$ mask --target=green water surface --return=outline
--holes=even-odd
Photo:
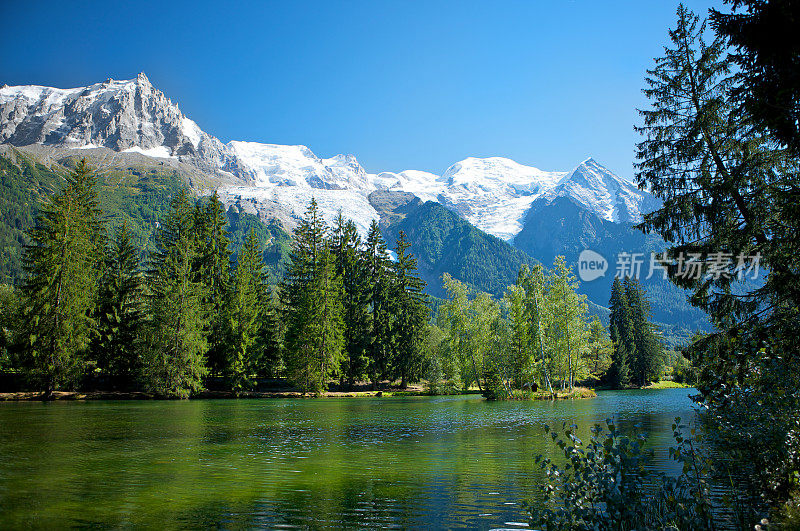
[[[674,416],[691,417],[690,389],[600,392],[598,398],[572,401],[488,402],[476,396],[438,397],[313,399],[0,403],[0,528],[248,528],[429,527],[508,528],[525,521],[520,502],[534,495],[544,476],[533,460],[537,453],[557,455],[557,448],[541,429],[544,424],[577,423],[583,428],[613,416],[624,426],[642,425],[657,451],[653,466],[664,471],[673,469],[666,455]]]

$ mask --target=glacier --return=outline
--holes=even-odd
[[[215,171],[220,183],[215,189],[196,189],[201,195],[216,192],[224,203],[259,215],[264,219],[277,216],[289,229],[305,212],[313,196],[327,222],[332,223],[340,212],[354,221],[362,235],[379,215],[368,198],[376,190],[409,192],[424,201],[438,202],[484,231],[509,242],[521,231],[525,217],[535,199],[549,201],[565,196],[605,220],[620,223],[641,221],[642,215],[658,207],[658,201],[646,191],[640,190],[629,180],[619,177],[590,157],[570,171],[546,171],[502,157],[467,158],[452,165],[440,175],[420,170],[368,173],[351,153],[321,158],[305,145],[285,145],[240,141],[222,142],[204,131],[140,73],[134,80],[110,80],[85,87],[66,89],[29,85],[0,87],[0,142],[20,146],[33,144],[54,145],[79,149],[102,147],[125,153],[136,152],[150,157],[193,164],[202,172]]]

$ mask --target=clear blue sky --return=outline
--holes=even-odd
[[[0,83],[50,85],[64,88],[91,84],[108,78],[129,79],[142,71],[208,133],[223,139],[307,145],[322,158],[342,152],[355,154],[368,171],[419,169],[440,173],[453,163],[468,156],[505,156],[547,170],[568,170],[589,155],[626,178],[633,174],[636,108],[643,105],[643,75],[667,40],[667,28],[674,24],[676,3],[669,1],[429,1],[267,2],[238,3],[217,1],[97,2],[2,0],[0,7]],[[721,1],[688,1],[689,7],[702,14]]]

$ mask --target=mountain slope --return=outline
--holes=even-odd
[[[638,189],[633,183],[619,177],[590,157],[583,162],[557,184],[545,192],[542,197],[547,201],[552,201],[558,197],[568,197],[602,219],[619,223],[636,223],[641,221],[643,213],[649,213],[659,208],[660,202],[648,192]]]
[[[507,287],[516,282],[518,272],[522,264],[533,264],[531,258],[502,240],[478,229],[451,211],[432,201],[422,202],[411,194],[392,192],[375,192],[370,197],[371,202],[381,211],[384,237],[392,248],[401,230],[405,232],[411,245],[411,250],[417,259],[421,278],[428,283],[428,293],[439,298],[444,295],[441,277],[445,272],[479,290],[501,297]]]
[[[617,256],[621,253],[642,253],[641,279],[653,303],[653,316],[657,321],[690,329],[708,328],[709,324],[705,314],[688,303],[684,291],[663,278],[658,271],[648,280],[650,252],[661,253],[666,247],[666,243],[656,236],[644,234],[629,223],[615,223],[601,218],[581,205],[572,197],[559,196],[550,201],[543,197],[534,203],[528,213],[522,231],[514,238],[514,246],[549,266],[557,255],[565,256],[567,263],[576,268],[579,254],[585,249],[593,250],[603,256],[608,261],[608,269],[604,276],[589,282],[581,282],[580,291],[587,295],[588,299],[599,306],[608,306],[612,281],[617,269]]]
[[[74,166],[78,159],[73,150],[42,150],[18,149],[7,145],[0,147],[0,264],[0,284],[17,284],[23,275],[22,265],[23,247],[28,243],[26,231],[33,227],[40,206],[47,196],[63,187],[63,174]],[[134,239],[142,251],[140,258],[143,263],[154,248],[157,223],[169,211],[171,201],[177,190],[185,185],[185,176],[176,168],[154,162],[150,157],[126,157],[126,165],[105,166],[98,176],[98,194],[101,208],[111,228],[125,221],[134,235]],[[253,228],[264,247],[264,258],[271,274],[279,275],[288,257],[290,237],[279,224],[231,208],[228,212],[230,235],[235,258],[247,234]]]

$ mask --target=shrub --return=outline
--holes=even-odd
[[[589,442],[585,444],[576,435],[576,426],[562,426],[563,437],[546,426],[545,430],[564,453],[566,464],[561,466],[540,455],[535,459],[546,472],[548,480],[543,488],[545,504],[526,503],[534,528],[553,530],[670,529],[714,529],[709,492],[710,460],[698,451],[697,445],[703,437],[692,428],[689,436],[684,436],[685,427],[677,417],[672,431],[677,446],[670,448],[670,457],[684,465],[679,477],[670,477],[650,470],[645,466],[652,453],[643,449],[645,437],[641,432],[630,436],[622,435],[611,420],[606,420],[606,429],[597,424],[592,428]]]

